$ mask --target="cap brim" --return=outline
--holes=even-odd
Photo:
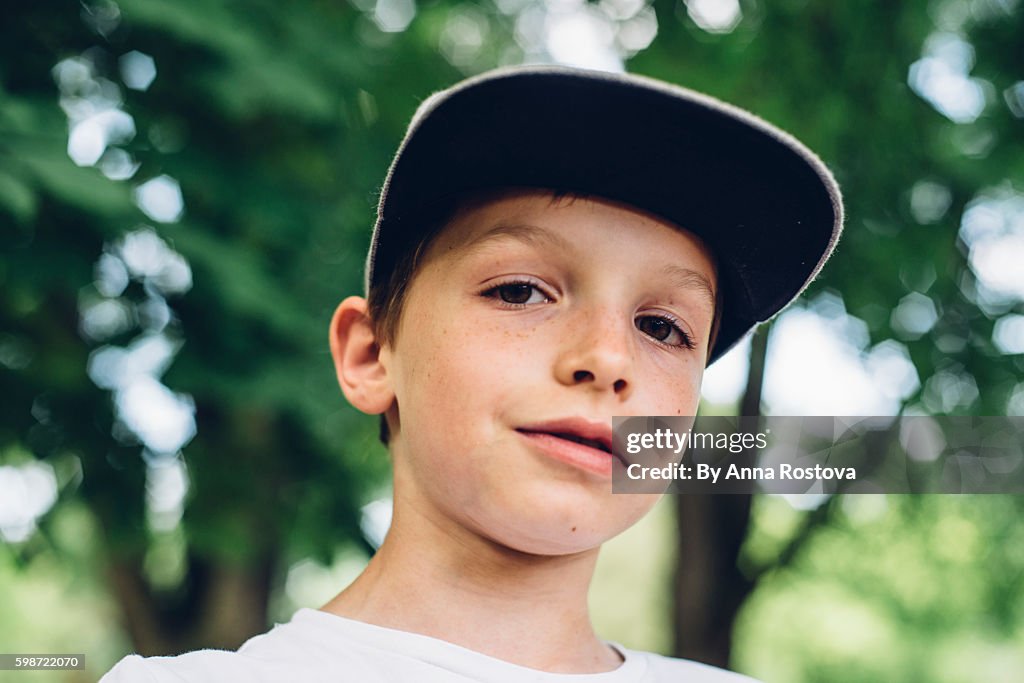
[[[539,187],[586,193],[633,205],[669,220],[703,239],[716,256],[724,302],[719,333],[708,363],[720,357],[757,323],[767,320],[789,303],[814,278],[834,247],[842,226],[841,198],[836,183],[819,159],[791,136],[744,111],[698,93],[641,77],[552,67],[530,67],[494,71],[432,96],[419,108],[384,184],[367,270],[367,285],[391,271],[405,247],[418,239],[417,212],[442,197],[497,187]]]

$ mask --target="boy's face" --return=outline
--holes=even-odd
[[[394,400],[389,411],[397,497],[442,524],[454,524],[508,547],[533,554],[565,554],[593,548],[632,525],[654,503],[656,496],[610,494],[611,453],[562,437],[570,435],[609,440],[612,415],[693,415],[696,409],[714,311],[715,272],[707,250],[697,238],[664,221],[620,204],[594,199],[552,199],[549,193],[524,191],[464,208],[432,243],[408,291],[395,343],[380,350]]]

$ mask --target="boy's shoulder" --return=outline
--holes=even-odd
[[[201,683],[239,680],[249,683],[266,683],[290,680],[310,682],[349,680],[338,676],[338,661],[347,660],[355,680],[375,681],[380,679],[364,675],[358,664],[358,653],[353,653],[350,640],[334,638],[323,627],[322,612],[302,608],[289,622],[276,625],[268,632],[250,638],[236,651],[205,649],[167,657],[144,657],[133,655],[123,658],[99,683]]]
[[[626,661],[612,672],[588,675],[552,674],[513,665],[428,636],[388,629],[343,618],[315,610],[303,609],[290,621],[247,641],[238,651],[202,650],[174,657],[125,657],[99,683],[197,683],[230,680],[264,683],[292,680],[310,683],[356,681],[360,683],[411,681],[430,683],[466,683],[473,681],[504,683],[648,683],[685,680],[689,683],[755,683],[750,678],[702,664],[619,647]]]

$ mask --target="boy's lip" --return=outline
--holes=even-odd
[[[617,457],[614,453],[613,448],[612,427],[606,422],[596,421],[581,417],[569,417],[524,425],[515,430],[526,435],[537,435],[555,437],[566,442],[580,444],[594,451],[602,451],[609,456],[609,460]]]

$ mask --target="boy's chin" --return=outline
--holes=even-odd
[[[534,537],[510,536],[505,538],[493,537],[489,539],[504,550],[520,555],[554,558],[576,555],[597,551],[611,537],[593,538],[581,538],[575,534],[568,537],[559,538],[549,537]]]
[[[627,516],[616,520],[603,520],[598,523],[584,519],[554,520],[531,520],[519,518],[514,524],[506,518],[479,531],[490,541],[503,548],[516,553],[542,557],[557,557],[575,555],[598,550],[605,542],[619,535],[638,521],[650,506],[644,506],[642,510],[637,510]]]

